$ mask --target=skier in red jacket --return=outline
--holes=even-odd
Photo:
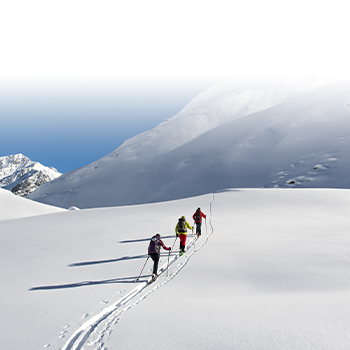
[[[206,220],[206,215],[198,208],[194,214],[193,215],[193,220],[195,221],[196,225],[196,233],[198,237],[201,235],[201,232],[202,218],[205,218]]]

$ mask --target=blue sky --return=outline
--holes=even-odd
[[[174,4],[160,0],[117,1],[113,0],[62,0],[58,2],[43,0],[19,0],[3,2],[0,15],[1,46],[0,85],[0,123],[1,127],[0,156],[20,152],[37,161],[65,172],[87,164],[111,152],[125,140],[156,125],[175,114],[200,92],[213,84],[220,77],[228,76],[263,75],[323,77],[349,77],[348,20],[347,3],[342,0],[321,3],[315,0],[295,0],[292,4],[278,0],[215,1],[179,0]]]
[[[150,129],[179,112],[191,99],[214,83],[216,79],[183,83],[159,82],[146,81],[119,84],[110,82],[82,84],[78,83],[62,84],[47,83],[43,84],[24,84],[0,89],[0,107],[1,123],[0,156],[22,153],[31,159],[47,166],[52,166],[64,173],[88,164],[112,152],[127,139],[144,131]]]

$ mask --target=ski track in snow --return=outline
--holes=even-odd
[[[82,350],[84,345],[88,345],[91,350],[104,350],[108,348],[104,346],[108,340],[113,328],[119,321],[123,313],[127,311],[141,302],[151,294],[169,282],[186,266],[193,254],[199,250],[207,243],[209,238],[214,232],[211,219],[212,217],[212,205],[215,198],[214,194],[210,203],[209,214],[209,231],[206,223],[206,230],[205,235],[202,233],[200,242],[195,234],[187,246],[186,254],[180,257],[178,254],[171,256],[168,267],[168,260],[160,268],[161,272],[157,280],[151,284],[146,281],[137,286],[126,295],[94,316],[84,322],[80,326],[63,346],[58,349],[63,350]],[[87,319],[90,313],[86,313],[83,318]],[[175,271],[170,271],[171,267],[175,267]],[[101,304],[107,304],[108,302],[104,300]],[[46,349],[51,344],[46,344]],[[175,266],[177,262],[179,263],[176,267]],[[65,329],[64,333],[68,332]],[[61,333],[60,339],[63,334]]]

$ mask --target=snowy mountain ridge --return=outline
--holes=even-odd
[[[37,162],[32,161],[27,157],[22,154],[16,154],[7,156],[0,157],[0,187],[10,190],[17,195],[26,196],[34,192],[38,187],[47,182],[57,178],[62,175],[54,167],[47,167]]]
[[[191,197],[228,188],[315,187],[350,188],[350,179],[342,176],[339,168],[348,167],[350,154],[348,147],[350,139],[349,115],[350,111],[349,104],[350,87],[348,83],[315,87],[316,83],[262,82],[254,83],[250,81],[245,83],[226,81],[217,84],[194,99],[178,114],[151,130],[138,135],[128,140],[112,153],[86,166],[66,174],[40,188],[30,198],[41,202],[66,208],[73,206],[81,208],[139,204]]]
[[[305,80],[301,81],[258,80],[255,79],[251,80],[231,80],[219,81],[210,88],[198,95],[191,101],[177,114],[153,129],[140,134],[126,141],[117,149],[124,152],[131,160],[141,156],[143,157],[148,155],[153,156],[169,152],[193,140],[200,135],[233,120],[235,120],[247,115],[267,109],[279,104],[290,98],[311,90],[321,85],[319,81]]]

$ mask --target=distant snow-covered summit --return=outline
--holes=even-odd
[[[27,157],[22,154],[15,154],[17,155],[12,155],[0,157],[0,187],[10,190],[17,195],[26,196],[34,192],[38,187],[47,182],[57,178],[62,175],[62,174],[52,167],[47,167],[37,162],[32,161]]]

